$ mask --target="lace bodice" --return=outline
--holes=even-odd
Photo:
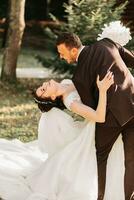
[[[63,101],[65,106],[66,106],[67,109],[71,110],[71,108],[70,108],[72,103],[74,102],[72,101],[77,101],[75,100],[80,101],[81,101],[80,98],[80,97],[77,91],[76,90],[72,92],[63,100],[65,101]]]
[[[73,90],[75,91],[70,92],[70,94],[65,98],[63,102],[67,109],[71,110],[71,108],[70,107],[74,100],[75,101],[81,101],[80,97],[77,91],[78,90]],[[61,83],[64,84],[72,84],[72,81],[69,79],[64,79],[64,81],[63,79]]]

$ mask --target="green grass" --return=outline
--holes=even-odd
[[[37,104],[35,104],[33,98],[31,94],[31,89],[37,88],[44,80],[40,79],[21,79],[15,84],[4,83],[0,82],[0,138],[12,139],[16,138],[24,142],[32,141],[33,140],[37,138],[38,132],[38,122],[41,115],[41,113],[37,107]],[[72,115],[75,119],[76,120],[81,120],[83,119],[75,114],[74,114],[67,110],[64,110],[68,113]]]
[[[0,82],[0,133],[0,137],[10,139],[17,138],[25,142],[33,140],[37,138],[37,134],[38,122],[41,114],[39,110],[33,100],[31,93],[30,88],[35,88],[39,85],[41,84],[42,80],[38,79],[34,80],[35,79],[19,79],[21,80],[17,83],[13,85],[7,84],[9,83],[4,83]]]

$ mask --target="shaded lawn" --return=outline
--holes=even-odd
[[[31,48],[22,48],[18,57],[17,68],[36,68],[40,67],[39,68],[43,67],[41,63],[40,64],[36,58],[37,55],[44,56],[44,55],[49,57],[53,55],[52,54],[49,50],[38,50]],[[0,49],[0,67],[2,66],[3,54],[3,49]]]
[[[33,100],[30,89],[35,88],[43,82],[43,80],[41,79],[20,79],[17,83],[13,85],[6,83],[4,83],[0,82],[0,137],[2,138],[6,138],[10,139],[17,138],[21,140],[22,141],[26,142],[34,139],[37,138],[37,134],[38,122],[40,116],[40,112]]]

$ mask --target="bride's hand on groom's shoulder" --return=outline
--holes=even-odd
[[[111,71],[107,72],[107,73],[103,79],[101,81],[99,75],[97,77],[97,85],[100,91],[106,92],[114,82],[114,76],[112,72]]]

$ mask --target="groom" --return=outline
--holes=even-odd
[[[125,160],[125,175],[124,180],[125,196],[125,200],[130,200],[134,199],[134,79],[128,68],[134,67],[134,54],[121,46],[115,43],[111,40],[106,38],[96,42],[92,45],[88,46],[83,46],[78,36],[74,34],[70,33],[63,33],[57,40],[57,48],[61,59],[65,59],[69,63],[77,62],[77,67],[75,72],[73,76],[73,82],[81,98],[83,103],[93,108],[96,108],[98,101],[98,89],[96,84],[96,80],[98,73],[101,80],[109,70],[113,72],[114,76],[114,83],[108,91],[107,107],[106,118],[105,123],[96,123],[96,136],[95,138],[96,142],[97,157],[98,169],[98,200],[100,200],[104,198],[106,176],[106,168],[108,156],[119,134],[122,134],[122,138],[124,146]]]

